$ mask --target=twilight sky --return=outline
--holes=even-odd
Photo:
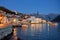
[[[59,15],[60,11],[60,0],[0,0],[0,6],[3,6],[11,10],[20,12],[29,14],[32,13],[36,13],[37,11],[38,10],[40,14],[44,14],[53,13],[58,13]]]

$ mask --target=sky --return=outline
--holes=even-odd
[[[37,10],[40,14],[44,14],[55,13],[55,14],[58,13],[59,15],[60,11],[60,0],[0,0],[0,6],[3,6],[13,11],[17,11],[23,13],[29,14],[33,13],[37,13]]]

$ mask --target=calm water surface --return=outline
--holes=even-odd
[[[47,24],[31,24],[29,25],[24,25],[20,28],[19,26],[17,29],[17,36],[23,40],[60,40],[60,24],[59,24],[55,26],[54,26]]]

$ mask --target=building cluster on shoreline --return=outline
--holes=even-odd
[[[32,24],[37,23],[51,23],[49,24],[53,23],[49,21],[44,19],[33,16],[21,13],[14,11],[12,11],[6,8],[2,7],[0,7],[0,24],[5,23],[9,23],[14,25],[15,23],[15,25],[18,24],[27,24],[25,23],[29,24],[27,23],[34,23]],[[38,15],[37,14],[37,16],[38,16]]]
[[[0,7],[0,39],[3,38],[4,36],[7,36],[8,34],[12,32],[12,25],[29,24],[30,23],[30,24],[37,24],[37,23],[49,23],[52,24],[52,22],[45,20],[41,18],[38,18],[34,16],[31,16],[26,14],[23,14],[15,11],[12,11],[5,8],[3,7]],[[2,34],[2,33],[5,33],[5,34]],[[8,30],[8,31],[7,30]],[[6,32],[7,31],[7,32]],[[2,35],[1,34],[2,34]],[[3,36],[2,36],[3,35]]]

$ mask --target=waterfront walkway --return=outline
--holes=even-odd
[[[5,24],[0,24],[0,29],[3,28],[5,28],[9,26],[10,25],[12,24],[8,23],[3,23]]]

